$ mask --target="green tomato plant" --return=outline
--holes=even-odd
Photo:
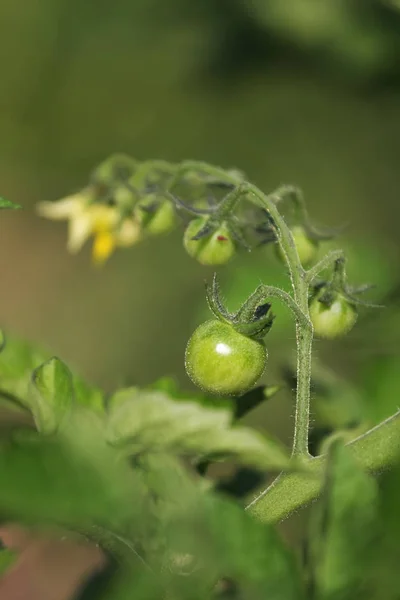
[[[8,336],[0,356],[0,520],[14,520],[28,527],[50,528],[89,540],[102,548],[114,565],[105,578],[84,589],[82,598],[97,600],[144,599],[204,600],[218,598],[295,600],[300,599],[397,598],[400,582],[396,563],[386,559],[399,551],[398,503],[400,499],[399,461],[400,411],[371,427],[338,429],[323,440],[322,452],[316,456],[310,453],[310,417],[313,335],[331,340],[345,336],[355,324],[360,307],[374,307],[360,297],[370,286],[353,287],[348,284],[344,251],[331,250],[317,260],[317,253],[338,231],[320,231],[311,223],[301,191],[286,185],[267,195],[247,180],[241,172],[192,161],[177,164],[156,160],[142,162],[116,154],[96,168],[82,191],[54,203],[41,203],[38,208],[42,217],[69,220],[69,249],[75,252],[93,235],[93,259],[102,263],[116,247],[130,247],[148,237],[172,231],[181,217],[185,224],[184,246],[189,256],[205,266],[223,265],[242,249],[248,251],[266,243],[274,245],[288,275],[292,291],[261,283],[233,314],[223,303],[216,275],[206,289],[206,298],[214,318],[198,326],[188,341],[185,358],[186,371],[200,392],[184,392],[168,377],[143,388],[136,386],[120,389],[109,395],[83,381],[59,359]],[[295,407],[292,449],[240,423],[241,418],[276,392],[276,386],[258,385],[274,347],[264,340],[275,323],[271,304],[280,302],[289,310],[296,327]],[[227,487],[208,476],[208,465],[229,459],[260,477],[258,493],[243,505],[227,497]],[[305,541],[306,555],[303,562],[283,543],[274,525],[316,499]],[[0,549],[0,572],[6,577],[18,557]],[[347,407],[354,396],[349,392],[337,422],[352,422]],[[276,475],[269,485],[263,484],[265,473]],[[292,221],[286,220],[286,206],[292,207]],[[388,470],[377,485],[375,474]],[[317,410],[331,417],[318,400]],[[2,208],[15,206],[2,200]]]

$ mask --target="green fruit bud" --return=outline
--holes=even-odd
[[[135,209],[135,216],[145,232],[151,235],[159,235],[167,233],[173,230],[177,223],[177,217],[174,205],[168,199],[159,199],[156,194],[151,194],[143,201],[139,203]]]
[[[227,225],[223,223],[216,229],[199,239],[193,239],[204,227],[207,223],[207,217],[200,217],[191,221],[185,230],[183,243],[186,250],[191,257],[196,258],[202,265],[221,265],[226,263],[232,258],[237,248]]]

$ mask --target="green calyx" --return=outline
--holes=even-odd
[[[381,306],[362,299],[361,296],[374,286],[370,284],[366,284],[359,286],[353,286],[349,285],[345,268],[346,262],[345,257],[341,257],[335,260],[333,268],[333,272],[330,280],[321,280],[316,282],[311,288],[310,303],[314,297],[318,296],[320,302],[329,308],[336,300],[339,296],[349,304],[354,307],[361,306],[369,308],[380,308]]]
[[[265,296],[262,292],[258,293],[257,291],[248,298],[236,313],[229,313],[221,300],[219,285],[215,274],[211,286],[206,284],[207,301],[210,309],[218,320],[229,324],[239,333],[247,337],[257,340],[264,338],[271,328],[275,317],[270,311],[272,305],[265,301]]]

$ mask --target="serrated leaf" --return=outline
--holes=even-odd
[[[313,567],[313,576],[318,598],[332,600],[336,598],[342,600],[365,596],[366,574],[372,562],[372,549],[377,533],[378,486],[374,478],[361,470],[352,456],[342,443],[338,442],[331,445],[325,483],[321,499],[315,508],[311,523],[310,544],[311,560]]]
[[[70,371],[60,359],[53,357],[35,370],[32,375],[32,379],[28,401],[29,407],[33,414],[37,428],[42,434],[51,434],[56,432],[69,412],[74,402],[74,392],[72,378]]]
[[[190,401],[176,401],[163,392],[142,391],[132,388],[117,393],[111,401],[108,425],[107,438],[110,443],[119,446],[126,446],[132,453],[144,450],[163,450],[195,456],[216,455],[233,456],[238,460],[259,468],[279,470],[289,467],[289,454],[277,443],[248,428],[231,426],[232,418],[231,412],[226,409],[205,407]]]
[[[6,199],[0,197],[0,209],[19,209],[22,207],[21,206]]]

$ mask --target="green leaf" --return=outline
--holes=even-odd
[[[22,207],[21,206],[17,204],[5,199],[0,197],[0,209],[19,209]]]
[[[29,409],[32,401],[32,372],[50,359],[49,354],[42,351],[28,343],[14,338],[7,337],[4,350],[0,355],[0,395],[6,396],[8,400],[24,406]],[[75,402],[85,407],[89,407],[99,413],[104,413],[104,393],[99,389],[88,384],[81,378],[73,373],[72,377],[74,392]]]
[[[340,442],[331,446],[322,496],[314,511],[311,523],[310,546],[314,575],[314,581],[318,598],[340,599],[353,598],[365,592],[366,573],[372,564],[372,554],[371,549],[376,539],[377,529],[378,488],[375,480],[361,469],[345,447]]]
[[[148,450],[162,450],[195,456],[216,455],[231,456],[247,464],[263,469],[285,470],[289,465],[289,453],[277,443],[248,428],[231,426],[232,416],[230,410],[218,408],[208,408],[191,401],[176,401],[163,392],[140,391],[134,388],[118,391],[110,401],[107,439],[112,444],[126,447],[133,452]]]
[[[43,352],[35,348],[27,342],[13,338],[7,336],[4,349],[0,355],[0,391],[15,397],[26,403],[28,396],[28,390],[31,380],[32,371],[50,357]]]
[[[80,597],[81,600],[162,600],[166,597],[165,592],[162,588],[157,574],[148,570],[139,570],[130,568],[122,568],[108,577],[100,575],[97,579],[92,582]]]
[[[37,525],[56,525],[77,531],[83,531],[90,536],[92,527],[96,525],[106,530],[125,532],[128,524],[139,525],[145,514],[142,498],[143,487],[130,468],[128,462],[124,460],[105,442],[102,421],[93,413],[81,410],[74,410],[63,431],[54,437],[41,436],[37,432],[21,431],[0,439],[0,492],[0,518],[13,519],[21,523],[33,523]]]
[[[56,432],[69,412],[74,402],[74,392],[71,373],[64,363],[56,357],[53,357],[33,372],[28,401],[29,401],[29,407],[33,414],[37,428],[42,434],[51,434]]]
[[[209,494],[197,498],[192,505],[176,514],[169,527],[168,549],[176,555],[192,556],[194,565],[198,564],[197,584],[200,588],[211,584],[215,584],[223,578],[231,579],[239,591],[238,597],[250,600],[263,600],[270,598],[276,600],[300,600],[303,596],[298,571],[294,557],[283,544],[274,528],[257,523],[235,504]],[[194,589],[196,585],[192,580],[191,584]],[[202,596],[194,595],[195,599]]]

